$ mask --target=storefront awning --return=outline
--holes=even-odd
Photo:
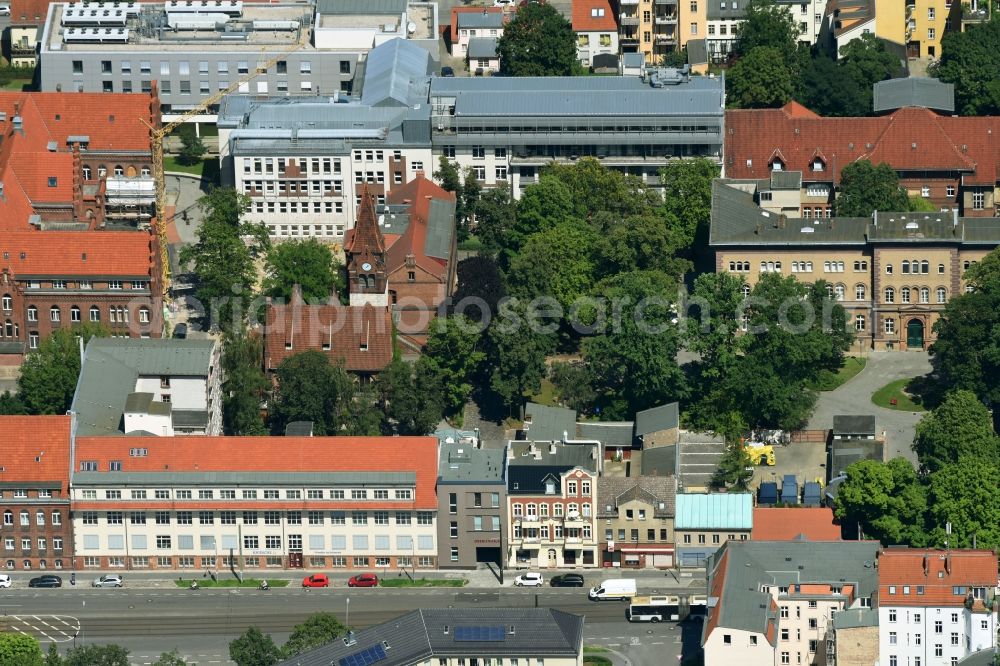
[[[624,553],[651,553],[672,554],[675,552],[673,546],[661,545],[625,545],[619,547],[619,550]]]

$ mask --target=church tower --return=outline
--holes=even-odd
[[[386,271],[385,256],[386,250],[384,238],[379,227],[375,206],[375,196],[365,187],[362,191],[358,215],[355,226],[344,248],[347,262],[350,302],[351,306],[370,304],[376,307],[388,307],[388,277]]]

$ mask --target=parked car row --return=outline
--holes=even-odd
[[[347,587],[377,587],[379,583],[377,575],[372,573],[364,573],[351,577],[347,582]],[[302,587],[309,588],[324,588],[329,587],[329,578],[327,574],[313,574],[303,579]]]
[[[62,577],[52,574],[45,574],[30,579],[28,582],[28,588],[58,588],[63,586]],[[118,588],[122,588],[124,583],[122,575],[117,574],[107,574],[94,579],[91,584],[92,587],[101,588],[107,587]],[[12,578],[9,574],[0,574],[0,588],[11,588],[13,583]],[[75,573],[71,581],[75,585]]]

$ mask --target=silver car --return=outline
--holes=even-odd
[[[114,587],[119,588],[123,586],[123,580],[121,575],[115,574],[110,574],[99,577],[92,582],[92,587]]]

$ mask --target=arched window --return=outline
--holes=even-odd
[[[553,517],[563,517],[563,504],[559,503],[555,503],[553,506]]]
[[[893,274],[893,268],[892,264],[886,264],[885,269],[885,273],[888,274]]]
[[[744,298],[746,298],[750,296],[751,290],[750,286],[748,284],[744,284],[742,288],[742,293]]]
[[[7,526],[12,526],[14,523],[13,512],[9,510],[5,510],[3,520],[3,524]]]
[[[22,510],[20,513],[20,526],[29,526],[30,524],[29,512],[26,510]]]
[[[36,513],[36,526],[44,526],[46,523],[45,516],[45,512],[39,509]]]
[[[151,172],[150,173],[150,168],[145,166],[141,168],[140,173],[141,176],[146,177],[150,176]]]
[[[910,272],[910,262],[906,260],[904,260],[901,265],[901,272],[904,274],[909,274]]]
[[[4,325],[2,329],[2,334],[6,337],[10,338],[14,337],[14,327],[13,323],[9,320],[7,320]]]
[[[115,165],[114,170],[114,175],[117,176],[124,176],[124,170],[122,166],[120,165]]]
[[[782,265],[780,261],[776,261],[774,264],[774,270],[778,272],[782,271]]]
[[[827,296],[831,298],[833,298],[834,293],[834,289],[832,284],[827,283],[825,289],[826,287]]]
[[[863,284],[857,284],[855,290],[856,301],[862,301],[866,299],[866,286]]]
[[[919,301],[921,304],[925,304],[929,303],[929,296],[930,292],[928,287],[921,287],[919,291]]]
[[[945,287],[938,287],[936,291],[936,295],[937,303],[945,303],[947,294]]]
[[[105,165],[101,164],[98,168],[98,178],[105,178],[107,174],[107,168]]]
[[[38,310],[36,306],[30,305],[27,309],[27,321],[33,322],[38,320]]]
[[[53,322],[59,322],[61,318],[61,314],[60,310],[58,306],[52,306],[50,310],[50,320]]]
[[[529,519],[533,517],[537,519],[538,515],[537,504],[533,503],[528,503],[526,506],[526,515]]]
[[[813,264],[811,261],[807,262],[806,263],[806,272],[812,272],[813,270]]]
[[[737,269],[736,268],[736,262],[730,261],[729,264],[729,271],[734,273]]]
[[[909,287],[903,287],[900,292],[901,299],[901,303],[910,303],[910,299],[911,291]]]
[[[79,307],[75,305],[71,307],[71,322],[81,322],[81,311]]]
[[[585,502],[582,506],[582,517],[591,517],[591,504]]]
[[[945,265],[943,264],[939,264],[938,267],[938,274],[944,274],[945,272]]]
[[[840,301],[845,301],[845,296],[846,289],[843,284],[839,284],[834,287],[835,300]]]
[[[866,331],[866,317],[862,314],[858,314],[855,319],[855,327],[856,331]]]
[[[923,260],[920,264],[920,272],[923,274],[928,274],[929,272],[929,261],[925,260]]]
[[[100,309],[96,306],[91,306],[90,311],[90,322],[99,322],[101,319],[100,313]]]
[[[512,512],[513,516],[518,517],[523,515],[523,505],[519,503],[512,504]]]
[[[887,303],[894,303],[895,294],[895,290],[891,287],[887,287],[884,292],[884,301]]]

